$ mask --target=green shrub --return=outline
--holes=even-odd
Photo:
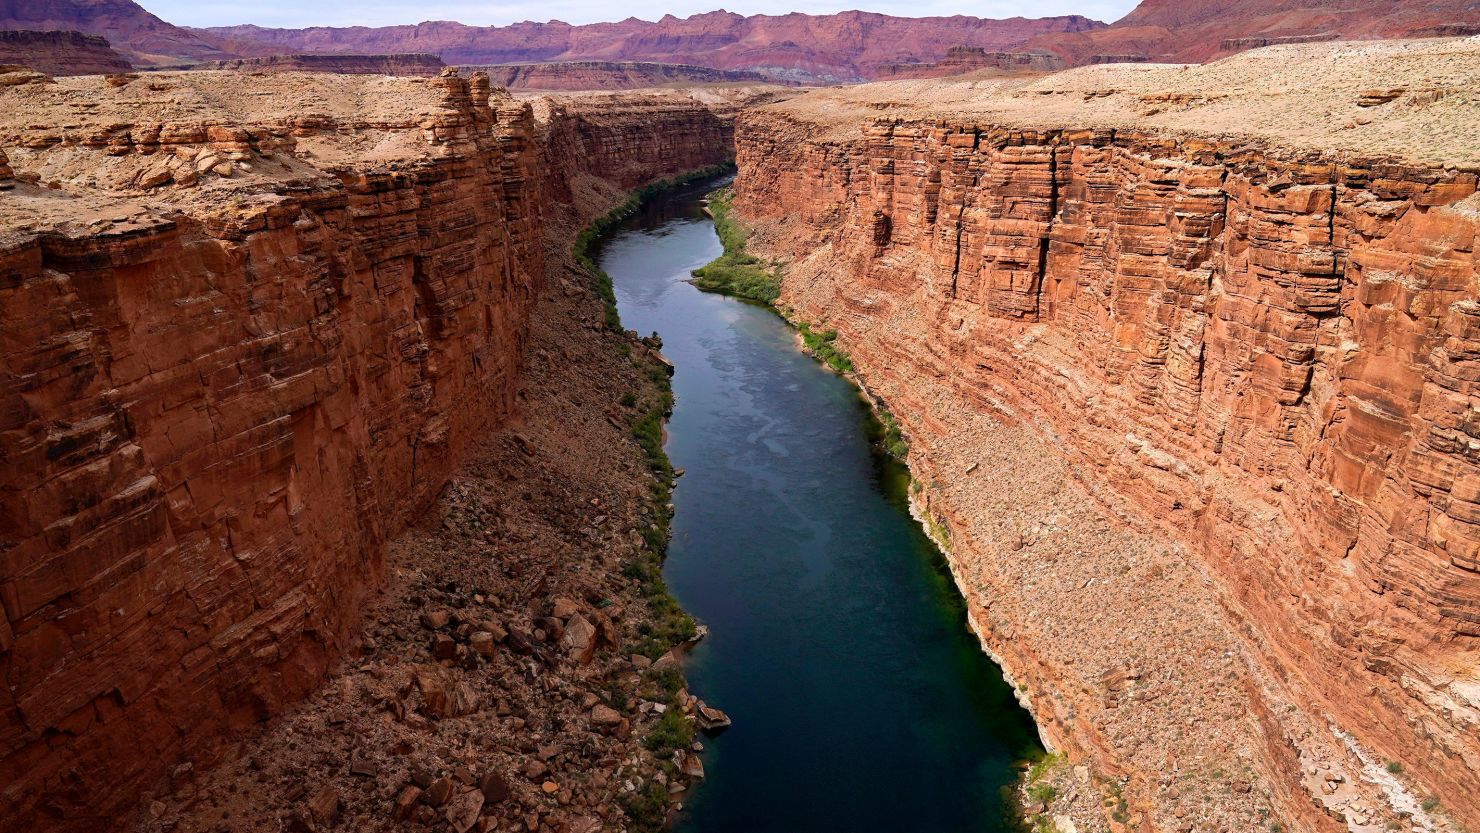
[[[668,789],[655,781],[649,781],[639,790],[626,796],[623,800],[623,807],[635,830],[645,833],[655,833],[662,830],[666,820],[668,801]]]
[[[1055,766],[1064,761],[1063,755],[1045,753],[1031,764],[1026,775],[1026,779],[1029,784],[1035,784],[1047,775]]]
[[[902,462],[906,461],[909,449],[909,445],[891,411],[883,403],[878,403],[875,411],[882,430],[878,443],[888,455]],[[915,488],[918,492],[918,483]]]
[[[644,739],[644,744],[659,759],[669,757],[676,749],[686,749],[694,742],[694,728],[692,722],[678,708],[669,708],[654,725]]]
[[[840,374],[850,373],[854,369],[850,358],[840,349],[836,347],[834,343],[838,335],[836,331],[830,330],[819,333],[814,333],[806,322],[798,322],[797,327],[808,350],[819,360]]]
[[[1401,763],[1395,760],[1387,763],[1386,768],[1387,772],[1395,775],[1403,773],[1403,767]]]
[[[692,272],[694,285],[699,289],[742,298],[773,306],[780,294],[779,266],[769,265],[745,252],[749,231],[730,215],[733,190],[727,187],[711,193],[708,206],[723,247],[723,255]]]
[[[1054,785],[1044,782],[1040,782],[1030,786],[1027,792],[1030,801],[1036,804],[1049,805],[1057,796],[1057,789]]]

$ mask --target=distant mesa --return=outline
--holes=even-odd
[[[431,77],[438,75],[446,66],[439,56],[426,53],[392,53],[388,54],[296,54],[234,59],[201,63],[182,68],[197,70],[230,70],[260,72],[320,72],[344,74],[374,74],[400,76]]]
[[[110,46],[137,68],[240,57],[241,53],[226,50],[196,34],[166,22],[129,0],[0,0],[0,30],[69,31],[106,37]]]
[[[21,65],[49,75],[86,75],[128,72],[133,68],[128,60],[112,48],[105,38],[70,30],[0,30],[0,64]]]
[[[633,89],[668,85],[721,84],[796,83],[757,72],[737,70],[722,70],[701,66],[650,62],[573,61],[557,62],[458,66],[459,73],[465,76],[477,71],[487,72],[492,84],[510,89],[562,91],[620,89]]]
[[[1060,56],[1044,51],[989,51],[979,47],[957,46],[951,48],[940,61],[928,63],[897,63],[880,65],[876,75],[877,79],[895,79],[945,77],[984,71],[997,71],[1005,73],[1050,72],[1064,69],[1067,65]]]

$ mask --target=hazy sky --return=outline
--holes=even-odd
[[[474,2],[470,0],[430,0],[423,2],[396,0],[392,2],[329,0],[142,0],[142,5],[168,22],[181,25],[204,26],[250,23],[266,26],[299,27],[317,25],[384,25],[413,23],[429,20],[451,20],[480,25],[501,25],[524,20],[543,21],[557,19],[576,24],[622,19],[631,16],[654,21],[667,12],[681,17],[722,7],[739,14],[782,14],[793,11],[822,14],[855,8],[907,17],[964,14],[980,17],[1036,17],[1075,13],[1110,22],[1126,14],[1139,0],[673,0],[513,0],[509,2]]]

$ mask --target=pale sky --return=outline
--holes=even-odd
[[[1111,23],[1131,10],[1139,0],[627,0],[619,3],[584,0],[513,0],[509,2],[473,2],[469,0],[393,1],[389,2],[326,0],[143,0],[142,6],[170,23],[200,27],[249,23],[272,27],[383,25],[415,23],[430,20],[452,20],[475,25],[505,25],[516,21],[557,19],[576,24],[623,19],[632,16],[655,21],[667,12],[682,17],[722,7],[738,14],[783,14],[794,11],[821,14],[857,9],[910,17],[963,14],[986,18],[1027,17],[1079,14]]]

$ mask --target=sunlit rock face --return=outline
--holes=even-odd
[[[729,159],[733,105],[721,115],[683,94],[600,101],[589,118],[578,100],[539,116],[478,76],[424,79],[292,74],[183,73],[39,80],[0,89],[0,218],[0,415],[0,661],[9,682],[0,695],[0,828],[99,829],[130,817],[140,794],[183,763],[206,764],[233,734],[279,713],[315,687],[354,633],[362,603],[382,579],[384,544],[431,502],[474,443],[514,414],[530,306],[545,272],[545,216],[600,181],[609,200],[628,187]]]
[[[737,210],[758,228],[757,250],[791,259],[781,299],[801,317],[840,332],[839,341],[913,434],[912,463],[922,484],[961,479],[941,461],[956,438],[940,433],[966,408],[1031,426],[1097,490],[1135,508],[1193,553],[1229,612],[1249,661],[1306,710],[1329,742],[1328,719],[1382,761],[1397,761],[1459,817],[1477,817],[1480,701],[1473,662],[1480,635],[1480,435],[1475,415],[1477,371],[1476,233],[1480,218],[1474,166],[1444,164],[1416,145],[1412,156],[1312,149],[1318,135],[1340,136],[1372,119],[1290,117],[1288,125],[1310,140],[1199,137],[1193,111],[1173,130],[1147,123],[1165,108],[1189,109],[1172,75],[1145,82],[1156,94],[1114,88],[1114,79],[1068,73],[1068,102],[1055,111],[1055,80],[962,91],[957,117],[940,87],[883,84],[748,112],[738,122]],[[1014,675],[1050,678],[1034,711],[1050,735],[1119,772],[1137,772],[1137,751],[1091,727],[1103,707],[1068,685],[1066,668],[1041,660],[1023,622],[987,636]],[[1250,746],[1268,745],[1260,767],[1275,793],[1301,780],[1301,750],[1291,749],[1262,695],[1250,692]],[[974,544],[968,497],[941,497],[927,487],[921,498],[958,522],[952,544],[967,562],[1010,558],[1012,552]],[[1143,769],[1148,818],[1170,829],[1178,799]],[[1323,825],[1315,800],[1297,789],[1279,800],[1291,817]],[[1355,89],[1341,93],[1345,111],[1367,112],[1378,95]],[[1105,616],[1135,640],[1137,611],[1110,611]],[[1102,95],[1071,88],[1086,78],[1103,83]]]

